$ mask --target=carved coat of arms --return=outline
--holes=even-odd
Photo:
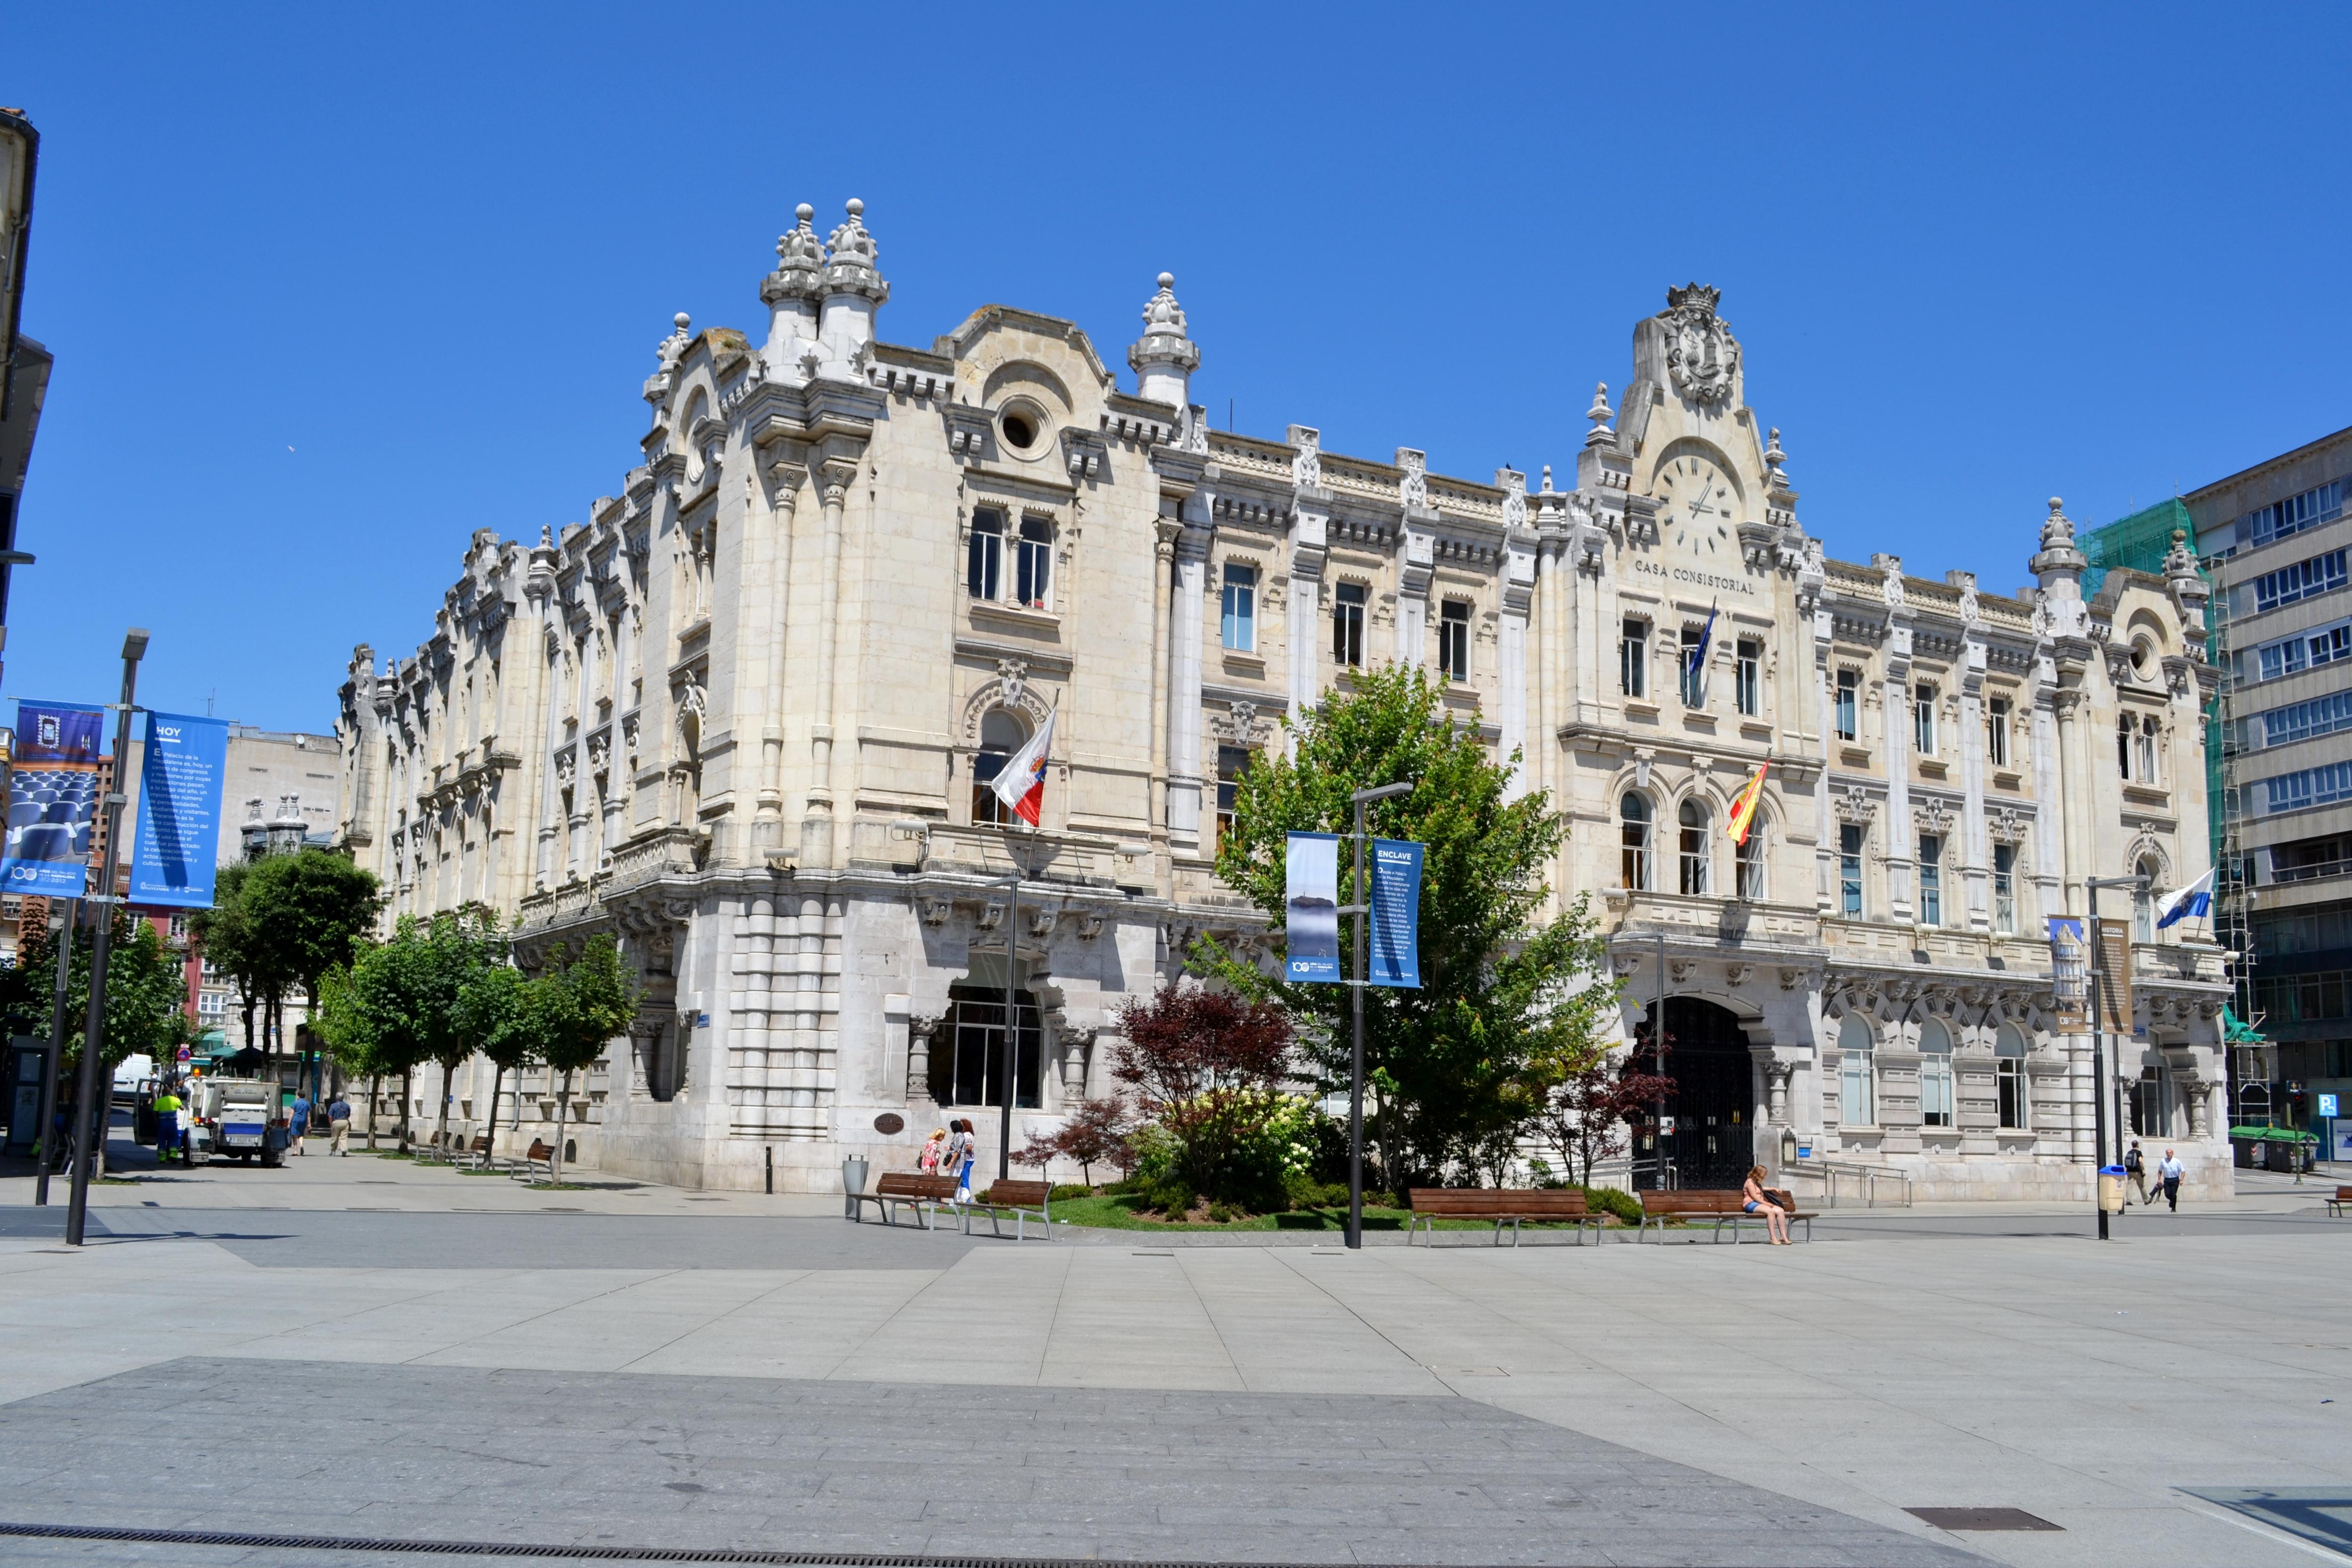
[[[1667,328],[1667,365],[1676,391],[1691,403],[1710,406],[1729,401],[1740,350],[1727,325],[1715,312],[1720,290],[1694,283],[1667,290],[1669,309],[1658,316]]]

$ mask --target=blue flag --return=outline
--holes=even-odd
[[[1686,677],[1695,676],[1702,668],[1711,641],[1712,632],[1719,608],[1719,602],[1711,605],[1709,615],[1703,627],[1699,640],[1691,651],[1686,663]]]

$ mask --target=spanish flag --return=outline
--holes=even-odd
[[[1733,802],[1726,820],[1726,833],[1738,844],[1744,844],[1752,826],[1769,763],[1769,757],[1759,768]]]

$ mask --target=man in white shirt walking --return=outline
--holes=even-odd
[[[2157,1168],[2160,1187],[2171,1211],[2177,1212],[2179,1189],[2186,1169],[2172,1149],[2168,1148]]]

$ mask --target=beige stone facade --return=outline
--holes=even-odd
[[[2201,580],[2118,573],[2085,605],[2070,525],[2053,503],[2029,598],[1827,560],[1799,521],[1779,442],[1747,406],[1738,346],[1699,288],[1640,325],[1622,415],[1598,395],[1569,488],[1500,469],[1488,483],[1433,475],[1415,450],[1381,462],[1326,452],[1310,426],[1271,440],[1212,430],[1185,393],[1199,355],[1168,277],[1147,305],[1131,393],[1070,322],[991,305],[924,351],[874,336],[887,288],[856,208],[822,244],[804,207],[762,287],[764,332],[677,326],[644,390],[653,421],[619,494],[536,545],[477,531],[427,644],[383,668],[362,646],[342,693],[344,837],[410,912],[479,899],[520,920],[526,962],[592,930],[617,930],[646,987],[637,1027],[579,1093],[580,1152],[611,1169],[718,1185],[829,1187],[845,1153],[903,1163],[931,1125],[969,1113],[993,1168],[992,1061],[1009,941],[1024,1002],[1016,1142],[1108,1081],[1107,1035],[1118,1002],[1156,987],[1193,931],[1256,942],[1255,917],[1212,874],[1220,781],[1356,668],[1401,658],[1446,675],[1446,700],[1571,816],[1556,886],[1593,892],[1639,1020],[1663,934],[1679,1070],[1692,1075],[1673,1154],[1685,1182],[1801,1139],[1811,1160],[1903,1170],[1921,1195],[2041,1195],[2087,1191],[2092,1092],[2087,1038],[2053,1034],[2043,913],[2084,909],[2084,880],[2147,862],[2163,888],[2203,871]],[[2143,1043],[2176,1067],[2192,1163],[2228,1180],[2214,1099],[2218,952],[2165,941],[2140,952]],[[1056,726],[1039,830],[1001,826],[979,783],[1051,712]],[[1770,759],[1755,853],[1740,856],[1720,829],[1730,795]],[[2118,776],[2117,722],[2148,723],[2147,775]],[[542,1131],[554,1089],[525,1083],[519,1135]],[[1003,879],[1024,878],[1015,927]],[[1684,653],[1714,615],[1704,659]]]

